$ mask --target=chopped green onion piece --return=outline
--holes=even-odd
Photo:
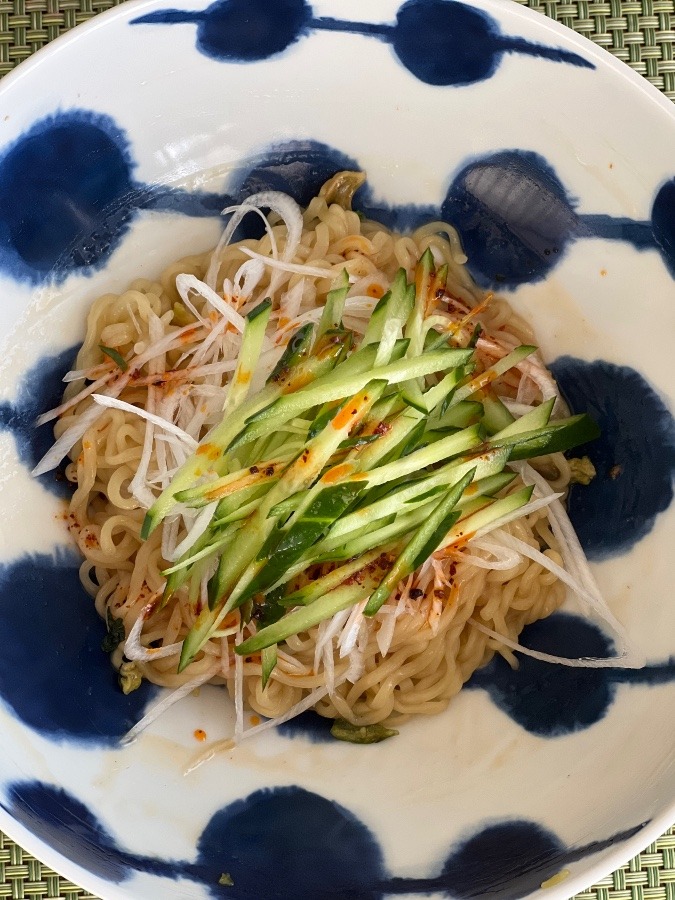
[[[105,346],[106,345],[98,344],[99,348],[104,355],[108,357],[125,373],[128,369],[128,363],[120,353],[116,349]]]

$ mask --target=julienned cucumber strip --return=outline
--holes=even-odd
[[[343,348],[335,346],[320,357],[308,357],[300,359],[290,373],[286,369],[278,375],[276,381],[271,381],[255,396],[245,401],[202,439],[197,450],[179,470],[170,483],[146,514],[141,531],[141,539],[146,539],[176,504],[175,494],[184,489],[191,488],[200,477],[212,471],[221,476],[225,450],[245,426],[247,418],[267,406],[295,383],[305,384],[317,379],[333,368]]]
[[[542,403],[531,411],[516,420],[511,416],[512,421],[495,433],[491,440],[495,440],[521,434],[528,431],[534,431],[543,428],[549,424],[550,417],[555,403],[555,397],[554,397]]]
[[[380,366],[389,362],[394,344],[401,335],[404,326],[412,310],[414,301],[414,287],[408,285],[405,270],[399,269],[393,281],[386,307],[383,326],[379,341],[375,365]]]
[[[307,356],[311,347],[314,328],[314,324],[310,322],[300,327],[291,337],[288,342],[280,359],[268,378],[267,383],[276,383],[281,373],[293,367],[302,359]]]
[[[346,298],[349,291],[349,278],[347,270],[344,268],[334,283],[332,290],[328,293],[317,330],[317,339],[330,330],[338,328],[341,324]]]
[[[430,419],[430,427],[441,430],[445,428],[463,428],[482,419],[484,409],[482,403],[471,401],[462,401],[456,405],[452,407],[439,417]]]
[[[534,346],[528,345],[521,345],[494,364],[482,373],[476,376],[467,383],[456,390],[450,404],[452,406],[484,388],[510,369],[518,365],[538,349]]]
[[[347,398],[352,393],[356,393],[373,377],[376,346],[361,347],[345,359],[340,360],[339,370],[326,372],[323,376],[312,380],[309,384],[298,389],[295,394],[277,395],[279,401],[291,401],[293,397],[306,396],[306,392],[311,388],[316,392],[322,393],[327,399],[312,400],[309,405],[295,403],[299,408],[288,411],[287,406],[280,406],[275,402],[256,407],[255,414],[250,417],[246,425],[230,443],[228,448],[232,453],[241,445],[273,433],[287,422],[315,407]],[[404,355],[408,341],[398,341],[392,353],[392,358],[398,359]],[[345,385],[351,377],[351,384],[358,384],[357,390],[344,392],[335,388],[336,384]],[[302,384],[302,378],[296,378],[296,383]],[[259,412],[261,420],[257,417]]]
[[[276,643],[263,648],[261,655],[262,675],[262,689],[264,691],[272,672],[276,666],[278,656]]]
[[[225,593],[232,590],[225,605],[225,613],[234,607],[249,583],[261,566],[250,566],[275,525],[275,520],[267,515],[274,505],[297,491],[306,489],[315,479],[335,451],[339,444],[360,421],[376,400],[381,396],[386,384],[381,381],[369,383],[340,410],[322,432],[306,445],[305,449],[266,496],[243,533],[231,558],[221,557],[221,564],[210,588],[209,603],[213,608]],[[246,577],[241,580],[247,567]]]
[[[550,422],[546,427],[501,438],[494,438],[490,440],[490,446],[511,446],[509,459],[514,460],[524,459],[567,450],[595,439],[600,436],[600,431],[596,423],[586,414],[581,414],[567,419]]]
[[[210,633],[228,613],[239,605],[238,601],[250,581],[259,571],[260,566],[253,565],[256,556],[275,524],[275,519],[267,517],[270,509],[279,502],[297,491],[306,489],[324,466],[339,444],[359,422],[377,400],[386,386],[385,382],[371,382],[347,405],[317,437],[310,441],[301,455],[286,471],[277,484],[271,490],[242,529],[240,538],[233,547],[231,554],[221,556],[218,570],[209,583],[209,608],[202,611],[184,641],[179,666],[180,672],[189,664],[208,638]]]
[[[472,481],[476,471],[474,467],[443,496],[424,523],[419,527],[376,590],[371,596],[364,610],[364,615],[373,616],[387,600],[400,581],[412,573],[436,549],[451,525],[459,516],[455,507],[464,490]]]
[[[292,593],[281,597],[278,602],[283,606],[288,607],[307,605],[331,590],[339,586],[348,578],[375,561],[384,553],[392,549],[393,545],[388,545],[370,551],[355,559],[349,561],[343,565],[333,569],[328,573],[312,581],[307,585]]]
[[[260,424],[268,419],[277,419],[283,416],[289,419],[323,403],[342,399],[358,392],[371,380],[383,380],[390,384],[397,384],[410,378],[420,377],[460,365],[469,360],[472,351],[449,349],[431,352],[412,360],[404,359],[381,366],[374,367],[359,374],[343,377],[343,370],[334,373],[334,377],[325,380],[323,384],[315,384],[279,398],[275,403],[249,417],[248,422],[256,422]]]
[[[268,299],[256,307],[247,315],[239,354],[235,370],[233,374],[223,408],[223,417],[227,416],[242,403],[248,393],[254,371],[258,363],[262,348],[264,339],[272,308],[272,301]]]
[[[262,629],[234,649],[238,655],[246,656],[261,650],[268,646],[285,640],[292,635],[303,632],[340,611],[352,606],[369,595],[378,582],[371,576],[366,576],[362,585],[358,583],[341,586],[331,591],[308,606],[298,608],[285,615],[275,623]]]
[[[447,458],[477,447],[482,443],[480,425],[474,425],[454,434],[448,436],[403,458],[379,467],[368,472],[367,477],[369,488],[386,483],[418,471]]]
[[[460,543],[464,544],[480,529],[489,525],[527,504],[531,498],[534,486],[528,486],[505,497],[495,501],[489,506],[463,518],[450,528],[442,543],[442,548]]]
[[[452,461],[426,478],[417,481],[410,485],[396,490],[385,497],[367,506],[362,506],[354,512],[341,518],[330,531],[331,540],[347,534],[365,524],[398,512],[408,512],[411,508],[407,504],[421,498],[429,491],[437,488],[445,490],[465,476],[470,470],[475,469],[475,479],[481,479],[501,472],[508,459],[508,450],[502,449],[483,454],[473,459]]]
[[[258,555],[258,561],[265,564],[249,584],[242,596],[245,599],[259,592],[264,592],[279,579],[281,575],[303,555],[306,550],[326,533],[334,521],[339,518],[365,486],[357,484],[339,484],[324,489],[314,501],[287,531],[273,531]]]
[[[485,391],[482,399],[483,405],[483,414],[482,421],[488,434],[494,434],[506,429],[515,421],[508,409],[498,396],[488,388]]]

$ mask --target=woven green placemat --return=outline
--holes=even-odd
[[[558,21],[606,49],[646,78],[670,99],[675,101],[675,0],[534,0],[515,0]],[[0,0],[0,77],[54,38],[103,11],[119,4],[124,0]],[[577,900],[675,900],[675,826],[626,865],[577,896]],[[0,831],[0,899],[29,900],[96,900],[95,896],[74,885],[29,854]]]
[[[669,831],[623,867],[578,895],[574,900],[675,900],[675,826]],[[95,896],[77,887],[37,860],[0,832],[0,898],[43,900],[58,898],[62,900],[96,900]]]

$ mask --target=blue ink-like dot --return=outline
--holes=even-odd
[[[572,486],[568,506],[569,514],[586,553],[591,559],[601,559],[627,551],[652,530],[657,515],[669,507],[673,497],[673,477],[675,473],[675,420],[663,401],[642,376],[634,369],[601,361],[587,362],[567,356],[556,359],[551,368],[565,398],[574,412],[587,412],[599,423],[601,434],[598,439],[574,451],[575,456],[589,455],[598,473],[588,486]]]
[[[235,802],[212,817],[198,842],[198,860],[194,868],[206,884],[215,885],[214,896],[224,896],[217,888],[219,873],[228,872],[234,881],[234,896],[244,898],[260,898],[262,886],[268,900],[316,900],[320,898],[353,898],[357,900],[374,900],[382,895],[377,886],[385,878],[381,850],[368,828],[348,810],[336,803],[296,786],[259,790],[243,800]]]
[[[349,170],[361,171],[361,166],[357,160],[325,144],[314,141],[292,141],[271,148],[253,166],[233,190],[239,203],[254,193],[269,190],[280,191],[289,195],[302,207],[306,207],[317,194],[325,182],[339,171]],[[387,204],[373,198],[370,184],[366,183],[355,192],[353,204],[354,209],[366,216],[391,228],[403,231],[410,230],[438,217],[438,209],[413,204],[403,205]],[[261,237],[265,227],[258,217],[248,216],[243,222],[237,237],[256,238]]]
[[[120,202],[134,189],[131,177],[133,164],[129,155],[125,138],[110,117],[78,110],[41,120],[15,142],[0,158],[0,264],[18,277],[38,281],[59,264],[71,268],[85,267],[110,252],[110,244],[118,241],[129,225],[129,208]],[[81,243],[82,234],[87,236],[87,242]]]
[[[545,159],[537,153],[512,150],[492,154],[469,163],[454,177],[441,208],[442,218],[457,227],[469,260],[468,266],[477,281],[484,286],[498,285],[514,286],[543,279],[557,263],[578,228],[578,220],[564,187]]]
[[[87,806],[62,789],[36,781],[15,783],[9,787],[6,808],[13,818],[50,847],[94,875],[119,884],[130,875],[131,857],[119,849],[113,840]]]
[[[611,669],[574,668],[543,662],[520,654],[518,668],[513,670],[502,657],[497,656],[484,668],[476,671],[468,686],[485,688],[496,705],[530,733],[549,738],[585,729],[593,725],[604,716],[612,702],[615,690]],[[573,615],[557,613],[525,627],[519,640],[527,648],[554,655],[571,658],[587,657],[606,657],[612,654],[612,644],[595,625]]]
[[[84,591],[78,576],[79,561],[63,551],[53,557],[40,554],[0,566],[0,632],[7,636],[0,659],[0,696],[24,723],[51,738],[76,740],[96,745],[114,745],[142,715],[145,706],[157,689],[144,681],[140,689],[126,696],[120,690],[115,672],[101,648],[106,627],[96,612],[93,601]]]
[[[654,201],[652,209],[652,228],[654,240],[660,251],[663,259],[672,277],[675,278],[675,179],[672,179],[662,186],[659,190]]]
[[[192,216],[216,217],[231,198],[200,192],[192,193],[170,187],[144,185],[133,180],[132,173],[135,165],[130,155],[126,136],[110,117],[84,110],[72,110],[40,120],[0,155],[0,268],[17,279],[35,284],[49,280],[59,284],[72,272],[89,274],[108,260],[128,230],[137,212],[143,209],[169,210]]]
[[[500,59],[496,39],[497,33],[493,20],[480,10],[455,2],[444,0],[410,0],[398,10],[396,26],[391,38],[394,51],[405,67],[420,80],[430,85],[467,85],[490,77],[496,69]]]
[[[338,171],[359,169],[358,164],[355,159],[321,142],[307,140],[305,141],[292,141],[269,148],[259,160],[254,162],[236,188],[235,192],[238,202],[242,202],[252,194],[269,190],[278,191],[288,194],[302,207],[306,207],[313,197],[317,195],[322,185]],[[357,194],[361,194],[363,187]]]
[[[304,0],[218,0],[202,12],[192,12],[177,10],[163,10],[147,14],[132,20],[131,24],[173,24],[189,22],[198,23],[197,40],[197,49],[208,57],[221,61],[236,62],[254,62],[266,59],[282,52],[307,32],[312,10]]]
[[[477,831],[451,852],[438,876],[426,879],[392,878],[385,889],[392,894],[443,892],[458,900],[517,900],[539,889],[543,881],[547,880],[567,865],[593,853],[599,852],[631,837],[648,823],[643,823],[603,839],[579,846],[568,847],[554,833],[535,822],[527,820],[498,821]]]
[[[540,888],[541,884],[562,867],[566,848],[553,833],[532,822],[526,821],[514,821],[490,826],[471,837],[448,857],[440,879],[452,896],[466,900],[473,898],[520,898]]]
[[[306,738],[315,743],[334,742],[335,740],[331,734],[331,728],[334,721],[318,714],[314,711],[310,710],[278,726],[277,730],[279,734],[289,738],[301,737]]]
[[[303,34],[311,16],[311,10],[304,0],[223,0],[208,7],[198,27],[198,48],[208,56],[223,60],[248,62],[266,59],[283,51]]]
[[[0,430],[5,429],[13,434],[20,460],[26,467],[32,470],[54,442],[53,421],[36,428],[35,421],[40,414],[59,405],[62,399],[63,387],[62,378],[71,367],[77,348],[73,347],[53,356],[44,357],[20,379],[15,403],[0,403]],[[38,478],[42,485],[57,496],[69,497],[73,490],[63,473],[60,469],[55,472],[46,473]]]

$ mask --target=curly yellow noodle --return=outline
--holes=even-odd
[[[473,615],[493,630],[516,640],[525,625],[553,612],[564,599],[564,586],[542,566],[525,558],[507,571],[478,568],[457,553],[453,584],[438,598],[434,590],[409,605],[395,621],[389,652],[383,657],[377,642],[378,626],[371,627],[360,650],[361,673],[345,681],[351,660],[333,653],[336,688],[315,704],[320,715],[344,718],[356,724],[399,723],[414,715],[432,715],[443,711],[469,678],[497,652],[513,662],[512,652],[467,623]],[[100,615],[121,618],[127,637],[149,600],[160,595],[164,585],[161,528],[144,543],[139,537],[144,510],[130,492],[130,485],[142,458],[146,422],[120,409],[105,409],[74,448],[65,474],[75,486],[69,508],[69,525],[85,560],[79,574]],[[303,310],[322,304],[334,278],[343,268],[377,299],[401,265],[412,279],[417,260],[428,247],[449,270],[448,291],[468,312],[484,299],[469,275],[458,235],[447,223],[433,223],[401,236],[317,196],[303,214],[304,230],[293,262],[327,269],[324,279],[267,268],[257,289],[262,296],[276,277],[275,310],[282,293],[303,282]],[[177,275],[185,273],[204,279],[211,255],[202,253],[173,262],[155,280],[136,279],[124,293],[103,295],[92,304],[76,366],[83,370],[111,362],[102,357],[99,345],[111,346],[124,356],[140,351],[150,343],[149,320],[160,316],[167,334],[178,329],[174,307],[181,302],[175,284]],[[260,660],[254,656],[243,663],[244,699],[250,709],[266,717],[279,717],[325,681],[323,667],[313,668],[320,626],[285,641],[267,687],[262,689]],[[233,637],[232,633],[214,636],[184,673],[177,674],[178,654],[136,663],[144,678],[160,685],[176,688],[220,661],[222,668],[214,680],[234,693]],[[143,646],[171,646],[182,641],[195,620],[195,607],[183,587],[142,626]],[[500,332],[514,344],[534,341],[530,327],[501,298],[492,298],[479,317],[488,333]],[[247,258],[243,247],[270,256],[273,244],[267,233],[258,241],[248,240],[223,248],[217,282],[218,291],[227,283],[235,289],[229,298],[236,307],[247,301],[236,294],[235,275]],[[508,532],[560,562],[557,546],[543,510],[508,526]],[[138,406],[161,402],[181,386],[135,384],[132,379],[119,397]],[[564,490],[570,478],[569,465],[560,453],[538,464],[556,490]],[[88,396],[57,420],[56,437],[77,421],[93,402]],[[280,255],[286,245],[286,228],[271,216],[273,237]],[[186,396],[199,385],[210,386],[215,381],[197,377],[186,382]],[[184,350],[169,350],[165,365],[176,366]],[[69,384],[65,397],[74,397],[82,383]],[[111,655],[117,667],[124,658],[122,646]],[[432,604],[441,599],[437,616],[432,615]],[[505,381],[513,396],[518,382]],[[228,381],[225,373],[216,388]]]

